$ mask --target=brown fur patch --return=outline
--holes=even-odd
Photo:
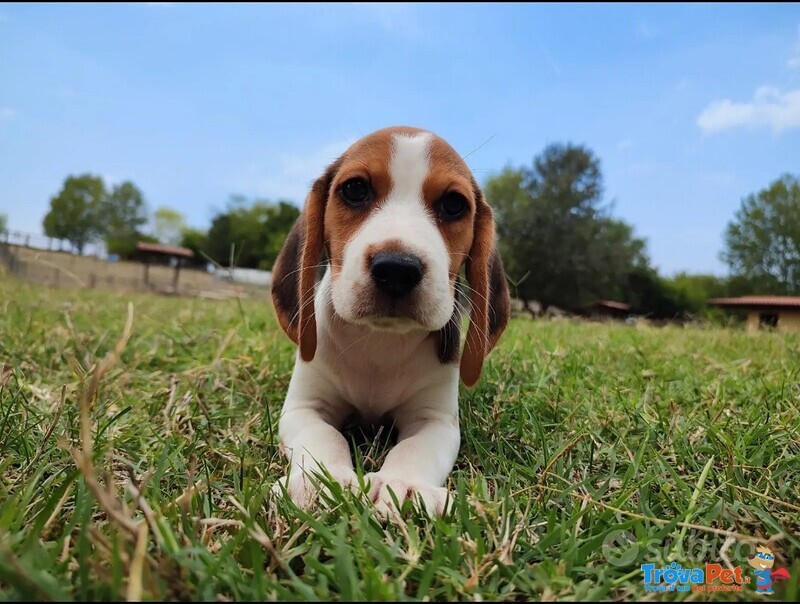
[[[317,338],[313,299],[316,280],[324,246],[324,215],[331,183],[340,164],[337,159],[314,183],[303,210],[286,239],[273,268],[271,293],[279,323],[290,338],[299,345],[302,359],[306,361],[312,360],[316,349]]]
[[[325,219],[325,235],[333,276],[337,278],[341,270],[345,247],[371,213],[385,201],[392,187],[389,165],[393,148],[393,135],[404,130],[391,128],[378,131],[360,140],[353,145],[342,155],[340,168],[331,184],[330,201],[326,208]],[[346,206],[339,197],[338,190],[343,183],[355,177],[365,178],[371,185],[374,196],[367,207],[363,209],[353,209]]]
[[[299,292],[300,264],[305,232],[305,214],[301,213],[289,233],[273,267],[271,291],[273,302],[279,322],[285,332],[295,344],[299,343],[298,327],[299,321]]]
[[[330,196],[331,203],[327,204],[325,216],[325,235],[334,278],[339,274],[345,247],[372,211],[384,203],[394,185],[389,169],[396,135],[414,136],[428,132],[417,128],[400,126],[381,130],[371,134],[352,145],[340,158],[341,164],[331,185]],[[433,135],[429,147],[429,172],[423,187],[423,195],[426,207],[436,221],[451,255],[450,271],[453,280],[465,261],[472,242],[472,218],[476,204],[472,185],[473,181],[470,170],[457,152],[445,140]],[[360,210],[349,209],[338,197],[338,189],[345,181],[361,176],[369,181],[374,192],[374,197],[367,208]],[[438,219],[437,201],[448,191],[456,191],[464,195],[470,205],[469,216],[457,221],[445,222]]]
[[[467,279],[471,288],[471,309],[470,324],[461,361],[460,372],[463,382],[468,386],[473,386],[479,379],[485,357],[493,348],[506,326],[510,301],[501,261],[495,246],[494,225],[491,208],[480,198],[475,224],[475,234],[466,267]]]
[[[472,185],[473,179],[470,170],[462,158],[449,144],[439,137],[433,137],[429,147],[429,171],[423,187],[423,193],[426,205],[435,220],[451,257],[450,268],[451,280],[459,272],[466,259],[472,243],[474,215],[477,202]],[[453,221],[444,221],[439,218],[438,202],[444,194],[450,192],[456,192],[463,195],[469,205],[467,214],[460,219]]]
[[[493,349],[508,322],[510,314],[510,297],[502,260],[496,248],[494,247],[490,261],[490,275],[489,310],[488,325],[489,339],[487,352]]]

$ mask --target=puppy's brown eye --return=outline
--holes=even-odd
[[[346,205],[352,208],[359,208],[364,206],[370,199],[372,193],[370,184],[365,178],[357,177],[349,180],[342,184],[340,188],[340,196]]]
[[[439,213],[442,219],[448,221],[453,221],[462,217],[466,212],[468,208],[468,204],[466,198],[458,192],[448,192],[438,201],[439,209]]]

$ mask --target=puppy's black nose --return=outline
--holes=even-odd
[[[393,298],[398,299],[408,295],[417,285],[421,281],[423,274],[423,266],[421,260],[416,256],[409,254],[383,251],[375,254],[371,262],[370,269],[372,277],[378,289]]]

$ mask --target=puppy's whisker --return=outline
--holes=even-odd
[[[310,305],[313,305],[315,301],[313,295],[307,301],[300,305],[297,310],[292,316],[290,320],[290,324],[298,320],[301,313],[304,309]]]
[[[470,294],[490,304],[489,298],[487,296],[480,293],[473,288],[468,284],[463,285],[465,286]]]
[[[368,330],[366,334],[360,338],[357,339],[345,348],[338,353],[337,358],[341,358],[345,353],[355,346],[363,342],[368,339],[372,336],[373,332],[372,330]]]
[[[303,271],[305,267],[301,267],[287,273],[282,277],[281,282],[285,281],[289,277],[295,274]],[[328,263],[321,263],[309,267],[309,268],[316,269],[326,267]]]

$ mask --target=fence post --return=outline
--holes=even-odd
[[[177,260],[174,273],[173,280],[172,288],[175,293],[177,293],[177,288],[178,282],[181,266],[181,258],[177,256],[176,260]]]

